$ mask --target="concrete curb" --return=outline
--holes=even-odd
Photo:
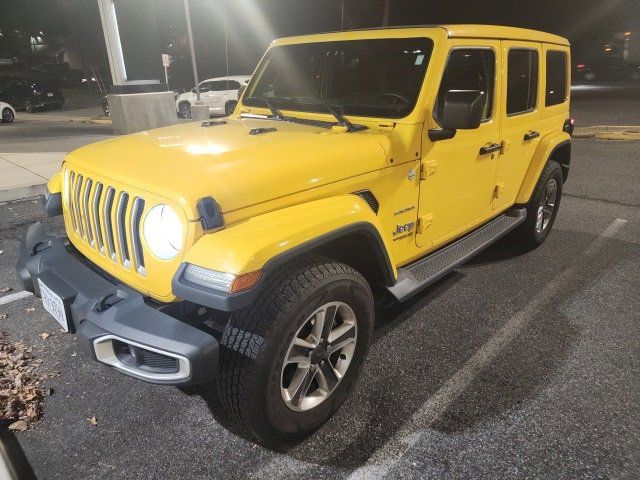
[[[43,179],[43,184],[34,185],[30,186],[13,188],[5,190],[0,190],[0,203],[31,198],[43,195],[45,191],[46,183]]]
[[[64,123],[68,122],[109,125],[113,124],[110,118],[90,117],[74,117],[59,115],[50,115],[46,114],[44,115],[30,116],[26,118],[22,117],[23,118],[17,117],[18,120],[26,122],[59,122]]]
[[[576,128],[573,134],[573,138],[589,138],[607,140],[614,140],[625,141],[640,140],[640,126],[593,126],[591,127],[584,127]]]
[[[94,124],[101,125],[112,125],[112,120],[109,118],[104,118],[82,117],[72,117],[69,121],[76,123]]]

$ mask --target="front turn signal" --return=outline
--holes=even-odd
[[[261,278],[263,273],[262,270],[258,270],[245,274],[241,275],[235,278],[231,286],[230,292],[235,293],[243,291],[251,288],[255,286]]]

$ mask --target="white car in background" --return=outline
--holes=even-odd
[[[209,110],[210,114],[219,115],[230,115],[233,111],[237,103],[239,96],[238,91],[248,83],[251,77],[246,75],[234,76],[211,78],[203,81],[199,83],[200,90],[201,102],[209,106]],[[196,103],[196,93],[194,88],[190,92],[186,92],[180,95],[176,99],[176,106],[179,118],[191,118],[191,105]]]
[[[3,123],[12,123],[15,118],[15,110],[12,106],[7,103],[0,101],[0,121]]]

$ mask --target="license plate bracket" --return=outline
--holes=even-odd
[[[70,306],[76,298],[77,292],[50,270],[46,270],[39,275],[37,283],[40,291],[40,295],[45,309],[60,325],[64,330],[70,333],[75,333],[75,326],[72,318]]]

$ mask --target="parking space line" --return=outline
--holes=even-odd
[[[4,305],[20,299],[29,297],[33,295],[31,292],[25,291],[20,291],[15,293],[1,297],[0,298],[0,305]]]
[[[563,270],[555,277],[521,310],[508,320],[506,324],[477,351],[448,381],[415,412],[389,440],[370,457],[366,464],[353,471],[348,480],[379,479],[384,478],[389,471],[419,438],[420,431],[432,427],[478,376],[527,326],[544,305],[551,301],[564,284],[566,284],[575,273],[575,266]],[[592,257],[602,248],[607,240],[613,237],[628,221],[623,219],[615,219],[588,247],[583,254],[588,257]]]

